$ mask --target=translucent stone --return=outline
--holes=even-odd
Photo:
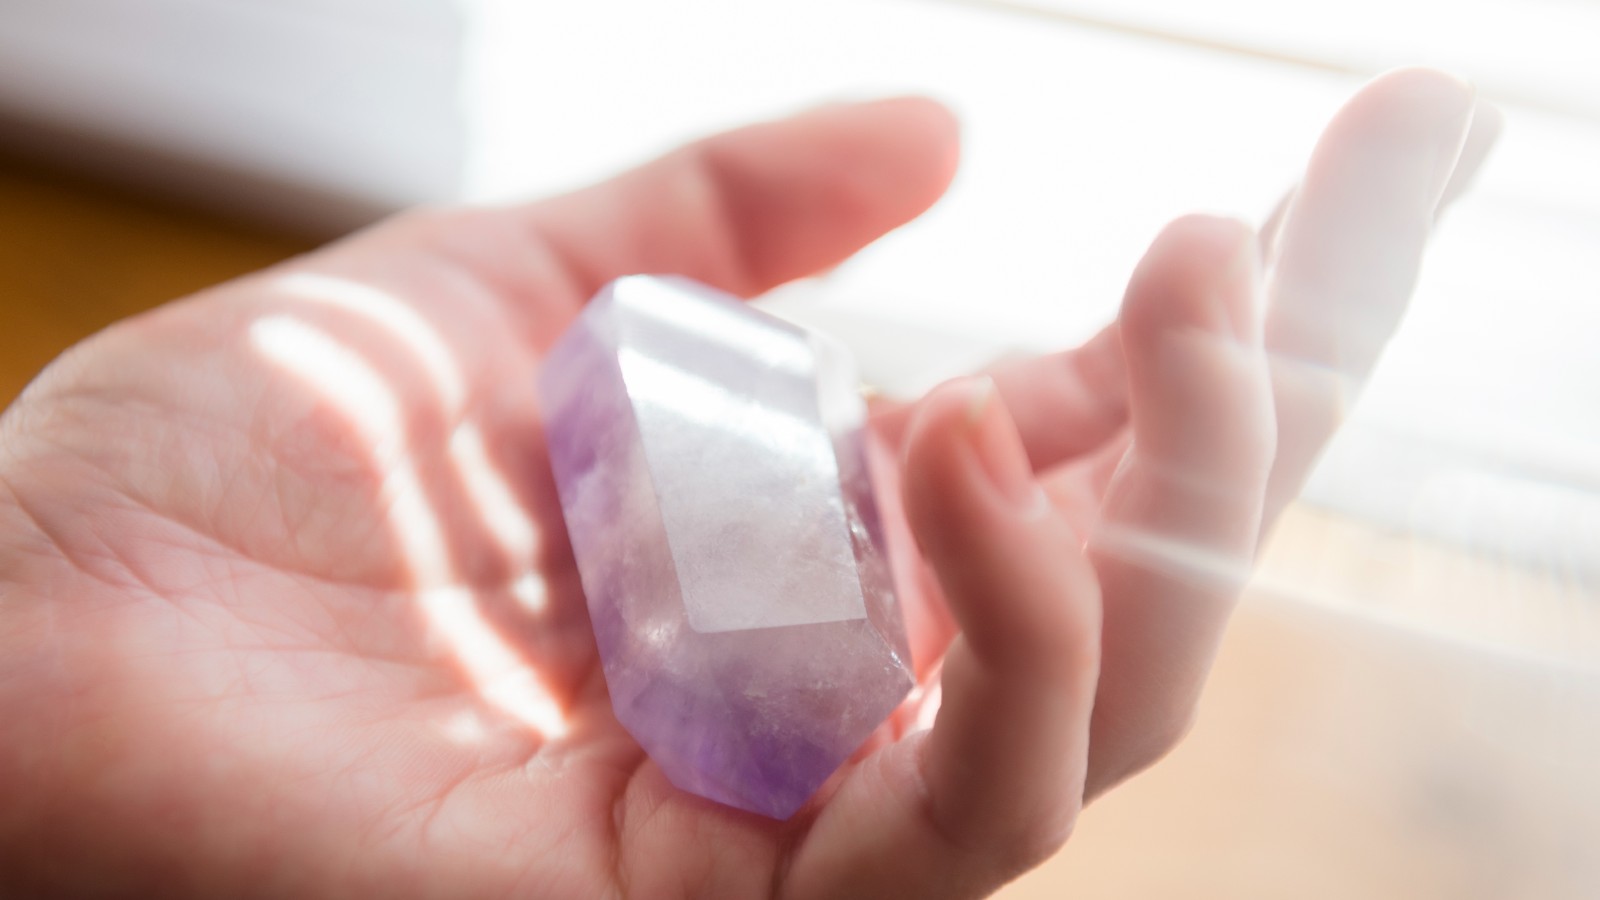
[[[702,796],[777,819],[792,815],[899,704],[913,684],[912,668],[867,467],[865,411],[850,358],[836,344],[685,279],[631,276],[604,288],[550,352],[540,379],[540,397],[553,470],[616,716],[676,786]]]

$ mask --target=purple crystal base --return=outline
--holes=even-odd
[[[615,714],[675,785],[698,795],[778,819],[791,816],[899,704],[913,685],[910,653],[895,596],[866,461],[865,410],[849,358],[838,346],[705,287],[683,279],[632,276],[604,288],[550,352],[539,385],[551,459]]]

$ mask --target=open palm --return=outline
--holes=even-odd
[[[1473,118],[1471,96],[1444,77],[1412,71],[1375,83],[1335,121],[1271,247],[1273,313],[1262,326],[1256,239],[1243,225],[1187,218],[1165,232],[1135,275],[1120,321],[1085,347],[944,387],[914,407],[885,406],[874,421],[904,462],[884,486],[896,532],[916,538],[898,573],[920,670],[942,677],[943,704],[932,730],[919,729],[916,707],[896,716],[796,819],[780,823],[721,807],[674,789],[613,718],[548,469],[533,386],[540,357],[599,285],[630,272],[678,272],[747,296],[831,265],[933,203],[955,172],[956,130],[942,109],[918,99],[833,108],[712,138],[603,185],[529,207],[413,212],[332,247],[116,326],[66,354],[0,419],[0,882],[45,894],[489,896],[980,896],[1037,862],[1065,839],[1083,800],[1156,759],[1180,735],[1267,516],[1288,498],[1338,417],[1327,384],[1269,366],[1269,349],[1362,374],[1404,303],[1426,232]],[[1346,338],[1340,324],[1378,310],[1388,325]],[[1329,304],[1311,327],[1303,310]]]

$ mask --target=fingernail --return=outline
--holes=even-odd
[[[980,428],[989,407],[997,393],[997,386],[992,377],[984,374],[970,378],[966,386],[967,400],[965,421],[969,429],[976,430]]]
[[[1042,510],[1046,503],[1043,493],[1033,476],[1033,472],[1015,425],[998,396],[996,383],[989,376],[979,376],[969,381],[966,417],[967,436],[979,464],[993,487],[1008,504],[1023,510]]]

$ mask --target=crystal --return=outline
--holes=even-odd
[[[538,387],[551,461],[615,715],[676,786],[704,797],[777,819],[790,817],[895,709],[913,685],[911,662],[869,474],[865,408],[850,358],[837,344],[687,279],[631,275],[604,287],[547,355]]]

